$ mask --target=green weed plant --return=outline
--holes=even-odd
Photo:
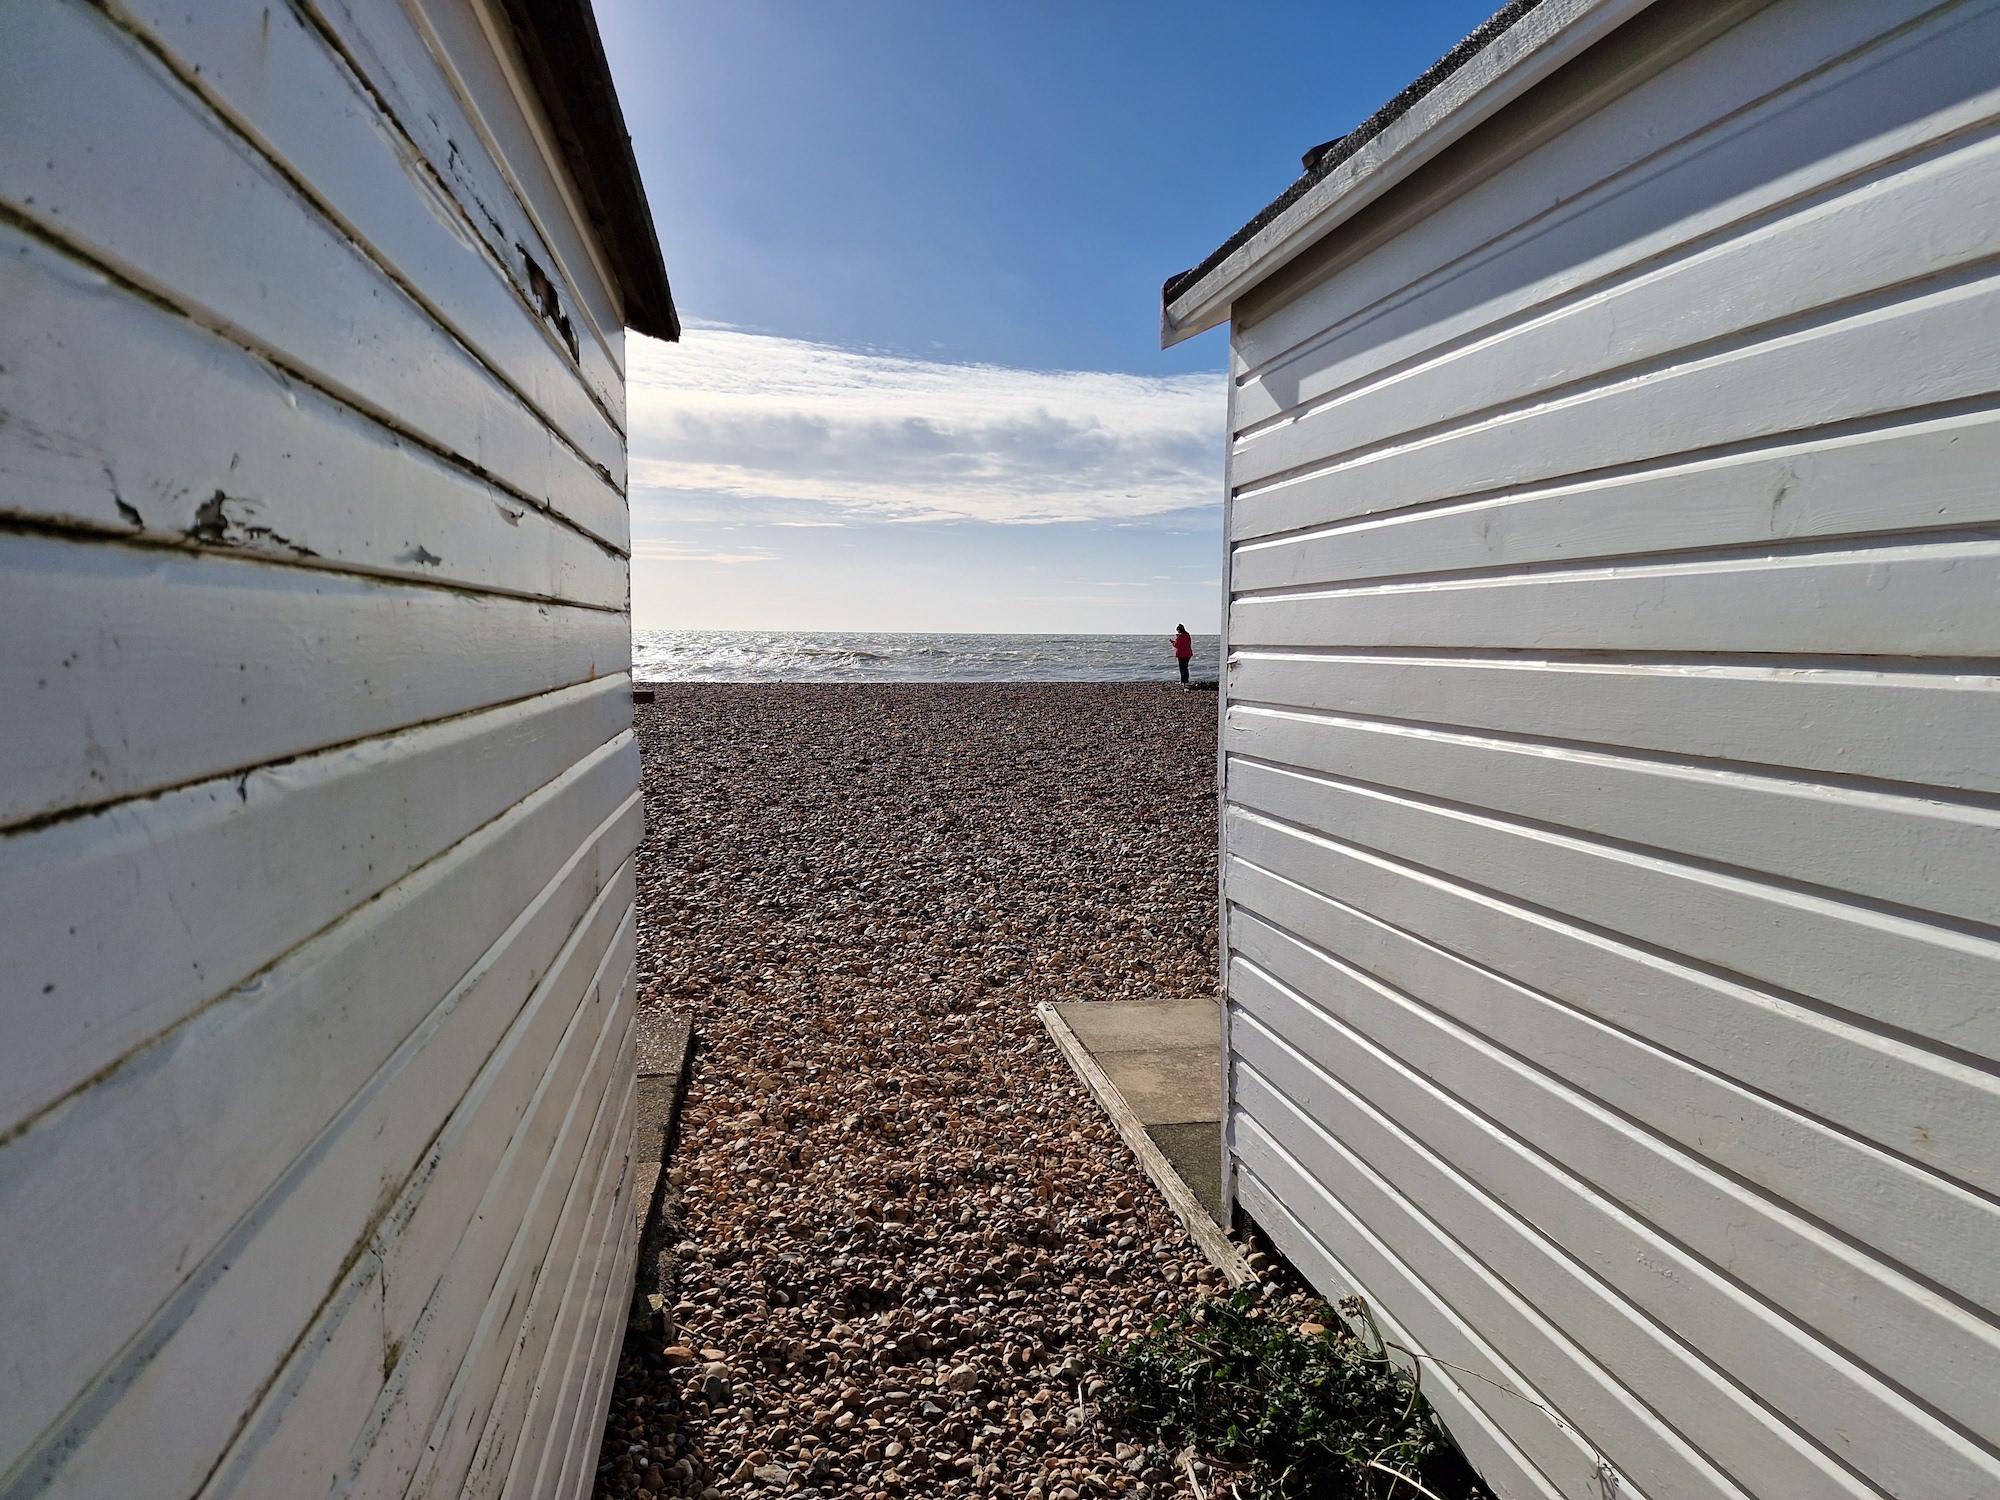
[[[1212,1491],[1249,1500],[1468,1500],[1484,1494],[1414,1381],[1389,1358],[1389,1349],[1360,1298],[1342,1300],[1352,1326],[1324,1304],[1286,1303],[1284,1318],[1254,1284],[1225,1298],[1204,1298],[1175,1314],[1156,1319],[1141,1340],[1111,1354],[1113,1405],[1127,1424],[1152,1430],[1170,1447],[1194,1449],[1239,1472],[1232,1478],[1218,1476]]]

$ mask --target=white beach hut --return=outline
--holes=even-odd
[[[1328,1294],[1362,1294],[1390,1336],[1423,1356],[1423,1385],[1502,1496],[1964,1500],[2000,1494],[2000,551],[2000,13],[1989,0],[1550,0],[1510,7],[1363,129],[1314,153],[1298,183],[1163,297],[1167,341],[1230,323],[1224,835],[1226,1175],[1232,1200]]]
[[[678,328],[642,191],[587,0],[14,1],[0,12],[0,1202],[0,1496],[579,1495],[588,1491],[631,1272],[632,855],[641,829],[630,705],[622,328],[673,338]]]

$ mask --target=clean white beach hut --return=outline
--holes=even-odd
[[[632,855],[641,829],[630,703],[622,329],[677,335],[669,288],[587,0],[17,1],[0,10],[0,716],[0,1496],[575,1496],[588,1492],[631,1273]]]
[[[1214,255],[1164,288],[1166,341],[1230,324],[1225,754],[1226,1176],[1233,1201],[1328,1294],[1358,1293],[1423,1364],[1423,1386],[1503,1496],[1963,1500],[2000,1494],[2000,596],[2000,7],[1989,0],[1547,0],[1511,6],[1362,130],[1315,153],[1300,181]]]

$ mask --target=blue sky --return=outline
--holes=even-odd
[[[634,609],[638,627],[1156,632],[1162,620],[1213,630],[1218,610],[1223,333],[1158,350],[1158,286],[1202,257],[1297,175],[1299,152],[1360,122],[1491,12],[1488,0],[1223,4],[922,0],[595,0],[687,334],[678,347],[632,338]]]

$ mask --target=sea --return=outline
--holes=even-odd
[[[774,683],[897,682],[1161,682],[1178,680],[1169,634],[1131,636],[1101,635],[787,632],[762,631],[638,631],[634,633],[634,678],[652,682]],[[1191,674],[1197,680],[1215,681],[1218,675],[1219,636],[1195,635]]]

